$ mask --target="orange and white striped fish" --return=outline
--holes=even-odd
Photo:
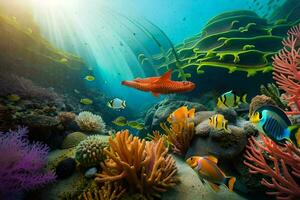
[[[221,185],[225,185],[229,190],[231,192],[233,191],[233,187],[236,180],[236,177],[226,176],[224,173],[217,165],[218,160],[216,157],[212,156],[206,156],[202,157],[198,156],[192,156],[186,160],[186,163],[192,168],[196,171],[197,171],[200,176],[204,179],[208,181],[214,191],[218,191],[220,190],[219,186]]]

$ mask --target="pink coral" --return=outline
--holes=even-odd
[[[275,195],[278,200],[289,199],[300,199],[300,186],[298,182],[297,184],[297,179],[300,178],[300,150],[295,145],[291,143],[287,143],[283,146],[280,146],[273,141],[269,138],[264,136],[260,134],[261,142],[257,141],[253,136],[249,139],[249,143],[246,151],[244,156],[247,160],[243,163],[250,168],[249,172],[253,174],[261,174],[267,176],[271,178],[270,180],[263,178],[261,182],[262,184],[270,189],[275,190],[274,192],[266,192],[270,195]],[[271,162],[273,167],[270,166]]]
[[[273,57],[274,62],[273,64],[274,68],[273,77],[277,84],[282,89],[286,92],[285,97],[289,103],[291,110],[288,114],[300,114],[300,47],[299,49],[300,41],[300,24],[297,26],[295,26],[288,31],[287,38],[282,41],[284,47],[278,54]]]

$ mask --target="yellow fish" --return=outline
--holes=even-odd
[[[186,160],[186,163],[192,168],[196,171],[197,171],[201,178],[202,178],[208,181],[214,191],[219,191],[219,186],[221,185],[225,185],[229,190],[231,193],[233,190],[234,184],[236,180],[236,178],[234,177],[226,176],[224,172],[217,166],[218,159],[216,157],[212,156],[206,156],[202,157],[198,156],[192,156]]]
[[[123,126],[127,125],[127,119],[125,117],[121,116],[117,117],[114,121],[113,119],[112,123],[118,126]]]
[[[221,114],[216,114],[209,118],[209,123],[208,121],[209,126],[215,129],[220,130],[225,130],[226,132],[230,132],[230,130],[228,128],[228,120],[226,120],[224,116]]]
[[[81,103],[85,105],[89,105],[93,104],[93,101],[91,99],[87,98],[83,98],[80,100],[80,104]]]
[[[7,96],[8,100],[15,102],[19,101],[21,99],[20,96],[19,96],[16,94],[12,94]]]
[[[217,103],[217,107],[220,108],[225,108],[230,107],[235,108],[242,103],[247,103],[246,99],[247,97],[247,95],[246,94],[241,97],[237,96],[233,91],[230,91],[223,94],[219,97],[218,96]]]
[[[190,110],[187,110],[189,109],[185,106],[183,106],[181,107],[176,110],[171,114],[169,116],[167,119],[168,122],[171,123],[176,123],[185,122],[188,118],[192,118],[193,119],[195,114],[195,110],[194,108]]]
[[[130,121],[128,122],[128,126],[129,126],[138,130],[142,130],[144,127],[144,125],[136,121]]]
[[[95,79],[95,77],[90,75],[87,75],[84,79],[88,81],[94,81]]]
[[[61,57],[60,62],[65,64],[68,63],[68,59],[64,58],[62,58]]]

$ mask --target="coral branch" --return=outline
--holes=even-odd
[[[271,181],[262,178],[261,184],[273,190],[276,190],[276,192],[268,192],[267,194],[271,195],[275,195],[277,199],[295,199],[300,198],[300,186],[295,179],[300,176],[300,151],[295,145],[291,143],[287,143],[282,147],[277,144],[269,138],[262,135],[260,135],[261,142],[258,141],[252,136],[249,140],[246,151],[244,155],[245,159],[244,164],[250,168],[249,172],[255,174],[262,174],[271,178]],[[268,164],[273,163],[273,168]]]
[[[165,191],[176,184],[177,180],[176,174],[177,170],[174,159],[169,155],[167,154],[168,150],[165,146],[162,137],[157,141],[146,142],[145,140],[141,140],[137,137],[134,137],[127,131],[118,132],[114,138],[110,138],[109,142],[110,146],[109,149],[105,149],[105,152],[108,158],[102,165],[103,170],[102,173],[96,175],[96,181],[100,183],[116,181],[125,181],[133,190],[137,191],[146,196],[150,199],[155,196],[159,197],[161,192]]]
[[[288,104],[292,110],[287,114],[300,114],[300,55],[300,47],[299,49],[300,41],[300,25],[293,27],[288,31],[287,38],[283,40],[282,45],[283,43],[284,47],[278,54],[273,57],[274,62],[273,64],[274,68],[273,77],[279,87],[286,92],[285,98],[289,102]]]

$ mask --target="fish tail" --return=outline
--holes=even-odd
[[[293,143],[298,147],[300,147],[300,127],[299,125],[295,125],[293,126],[289,126],[288,129],[289,133],[290,131],[290,135],[288,139],[289,140],[293,142],[291,143]]]
[[[243,103],[247,103],[247,94],[246,94],[242,95],[242,97],[240,99],[241,102]]]
[[[122,103],[122,107],[125,108],[126,107],[126,103],[125,99]]]
[[[229,191],[232,192],[233,190],[234,185],[236,181],[236,178],[234,177],[226,177],[224,184],[228,187]]]

